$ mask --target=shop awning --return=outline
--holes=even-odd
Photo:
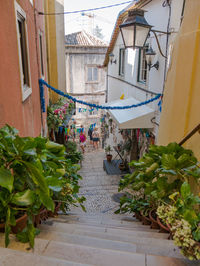
[[[145,105],[138,107],[129,109],[121,110],[108,110],[108,111],[111,116],[116,122],[119,128],[122,129],[144,128],[153,128],[153,124],[151,120],[155,115],[155,111],[146,105]],[[119,100],[104,104],[107,106],[124,106],[141,103],[139,101],[132,97],[127,99],[121,100]]]

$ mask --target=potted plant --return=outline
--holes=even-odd
[[[64,198],[68,205],[78,203],[82,204],[85,199],[77,195],[79,190],[78,181],[81,177],[75,174],[79,166],[75,166],[70,159],[65,158],[65,147],[41,137],[32,138],[30,137],[18,137],[17,130],[7,125],[0,130],[0,218],[0,229],[5,231],[5,245],[8,246],[9,242],[9,233],[12,231],[17,234],[17,238],[23,242],[29,242],[31,247],[34,247],[34,239],[37,231],[34,226],[41,219],[47,219],[47,210],[53,212],[55,207],[54,198],[55,194],[62,194],[62,191],[72,185],[72,189],[68,191]]]
[[[159,146],[153,145],[149,148],[149,152],[144,155],[139,161],[133,161],[129,164],[134,167],[134,172],[126,175],[120,180],[119,191],[128,188],[135,195],[142,192],[144,196],[137,200],[137,209],[131,207],[131,203],[128,199],[120,206],[121,210],[126,209],[134,212],[139,210],[143,220],[149,218],[154,222],[157,221],[163,230],[170,232],[170,237],[173,237],[176,245],[180,247],[182,254],[190,259],[200,259],[200,198],[192,194],[189,183],[190,180],[194,183],[199,184],[200,174],[198,163],[191,150],[187,150],[175,143],[171,143],[166,146]],[[145,206],[144,202],[149,203]],[[136,203],[133,199],[134,204]]]
[[[112,160],[112,156],[111,152],[112,150],[110,145],[109,144],[106,148],[105,146],[106,157],[108,162],[111,162]]]

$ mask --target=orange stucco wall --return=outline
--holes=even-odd
[[[45,40],[45,30],[44,17],[36,15],[36,26],[34,19],[34,6],[32,6],[29,0],[18,0],[17,2],[25,12],[27,17],[26,21],[27,21],[28,47],[29,53],[30,71],[32,94],[22,103],[22,93],[20,75],[17,32],[16,23],[16,18],[14,0],[10,0],[8,1],[1,1],[0,32],[0,55],[1,53],[0,62],[0,128],[7,123],[17,128],[22,136],[38,136],[41,132],[41,119],[40,96],[38,83],[38,79],[40,76],[40,63],[37,59],[38,54],[36,49],[37,47],[39,50],[39,45],[36,47],[36,33],[38,34],[39,28],[44,34],[43,42],[44,58],[43,58],[45,73],[46,78],[46,63]],[[37,9],[43,11],[43,1],[37,0],[34,4]],[[43,115],[43,124],[45,124],[46,115]],[[47,90],[46,92],[46,99],[47,97]]]
[[[173,141],[179,142],[194,128],[200,123],[200,66],[200,0],[186,0],[184,16],[180,31],[174,44],[172,56],[171,67],[168,73],[164,96],[163,110],[161,116],[161,120],[158,139],[158,144],[165,145]],[[199,160],[200,160],[200,134],[197,132],[193,137],[184,144],[184,147],[192,149]]]

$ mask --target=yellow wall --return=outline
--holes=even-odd
[[[164,95],[164,99],[158,138],[158,145],[164,145],[174,141],[179,142],[195,127],[200,123],[200,0],[186,0],[184,16],[180,31],[175,41],[172,56],[171,68],[168,72]],[[198,132],[182,146],[192,149],[200,162],[200,135]]]
[[[46,22],[46,33],[47,51],[48,71],[48,83],[53,86],[53,87],[58,88],[58,79],[57,60],[57,54],[56,35],[56,19],[54,15],[48,15],[50,16],[45,16]],[[46,0],[45,3],[45,12],[48,13],[55,13],[55,0]],[[58,100],[59,96],[51,90],[49,91],[50,95],[50,100],[54,103]]]

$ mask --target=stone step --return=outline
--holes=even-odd
[[[55,258],[45,256],[41,256],[37,254],[29,254],[24,252],[8,249],[10,248],[0,248],[0,265],[3,266],[30,266],[37,266],[35,265],[42,266],[82,266],[86,266],[89,264],[78,263],[71,261],[63,260]]]
[[[176,266],[186,265],[187,261],[179,259],[163,257],[158,257],[156,256],[129,252],[125,251],[114,250],[102,248],[98,248],[72,244],[49,240],[37,239],[36,244],[35,243],[36,248],[33,250],[25,252],[8,249],[1,249],[0,258],[3,261],[0,265],[5,266],[20,265],[27,265],[31,266],[40,265],[56,265],[60,266],[67,265],[86,265],[109,266],[111,265],[120,266],[124,265],[129,266],[137,265],[135,266],[167,266],[171,265]]]
[[[100,238],[97,234],[97,237],[84,235],[69,234],[61,232],[45,231],[44,229],[38,236],[38,238],[51,240],[68,243],[72,244],[76,244],[93,247],[100,248],[110,249],[123,251],[137,253],[141,253],[155,255],[166,256],[170,257],[183,258],[178,247],[174,247],[173,241],[169,240],[154,239],[144,238],[126,238],[118,240],[114,240],[106,239],[102,237]]]
[[[96,217],[72,217],[63,215],[62,217],[60,216],[59,216],[55,218],[51,218],[47,221],[60,222],[60,223],[75,224],[80,224],[95,225],[102,226],[117,227],[131,230],[130,229],[135,228],[146,231],[153,231],[157,232],[159,230],[151,230],[149,226],[142,225],[140,222],[135,221],[113,220],[108,218],[102,217],[94,218]]]
[[[125,236],[123,235],[134,237],[139,237],[156,238],[167,239],[168,235],[169,234],[155,232],[154,230],[149,229],[143,230],[145,229],[139,230],[138,228],[124,229],[118,227],[112,228],[108,226],[104,226],[80,224],[69,224],[50,221],[48,222],[47,220],[46,224],[39,225],[41,230],[46,230],[62,232],[71,233],[83,232],[87,231],[92,232],[106,233],[115,235],[120,236]]]

